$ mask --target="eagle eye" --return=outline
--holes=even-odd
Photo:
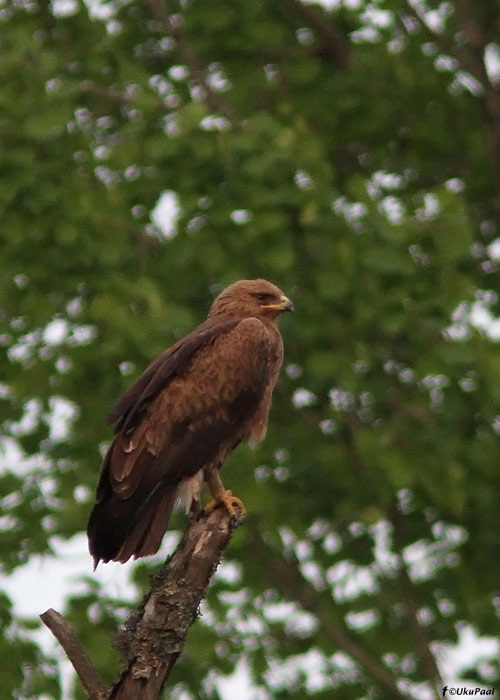
[[[262,302],[266,301],[273,300],[274,296],[268,293],[257,293],[254,295],[258,301]]]

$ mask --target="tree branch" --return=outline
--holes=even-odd
[[[47,611],[40,615],[41,620],[50,630],[56,638],[64,650],[69,660],[73,666],[85,689],[89,695],[91,700],[104,700],[109,697],[107,690],[103,682],[78,639],[74,631],[59,613],[52,609],[48,609]]]
[[[412,4],[409,0],[407,0],[405,12],[412,16],[423,27],[427,30],[435,42],[439,45],[440,49],[454,58],[458,62],[462,69],[470,73],[481,85],[485,89],[487,81],[486,73],[481,60],[478,61],[476,56],[465,46],[458,45],[456,41],[447,34],[434,27],[426,20],[425,11],[417,5]]]
[[[45,625],[50,629],[61,645],[81,681],[91,700],[138,700],[159,700],[165,683],[185,644],[189,628],[197,618],[199,605],[234,531],[245,517],[240,513],[231,517],[223,507],[202,516],[190,525],[175,552],[166,562],[153,579],[151,588],[138,611],[133,613],[118,637],[117,646],[125,658],[126,668],[109,693],[69,624],[55,611],[50,609],[40,616]]]
[[[135,101],[135,98],[127,94],[114,89],[103,88],[95,84],[91,81],[85,79],[80,85],[81,92],[83,93],[92,95],[109,102],[113,102],[125,105],[133,105]]]
[[[353,635],[349,634],[342,623],[335,619],[331,604],[326,608],[320,604],[320,593],[312,588],[303,578],[295,561],[278,561],[269,567],[269,578],[274,581],[279,590],[291,600],[297,601],[302,607],[315,615],[323,632],[332,642],[351,656],[386,691],[386,697],[401,700],[405,697],[398,688],[396,680],[387,668],[358,641]]]
[[[242,517],[229,516],[225,509],[221,508],[201,517],[189,527],[177,549],[153,580],[151,591],[146,597],[139,611],[133,614],[118,639],[118,646],[125,656],[127,667],[111,692],[112,700],[159,700],[164,684],[184,646],[189,628],[197,617],[199,605],[205,594],[211,578],[215,571],[236,527],[241,523]]]
[[[465,45],[459,45],[455,39],[450,39],[448,35],[433,28],[426,20],[424,12],[408,0],[406,11],[418,20],[426,29],[442,50],[456,59],[462,69],[470,73],[481,85],[482,91],[480,98],[482,102],[484,119],[487,129],[491,147],[491,155],[494,169],[500,176],[500,90],[498,86],[491,83],[487,74],[484,63],[484,51],[488,42],[484,28],[477,22],[473,12],[473,7],[468,0],[457,0],[454,5],[457,28],[465,39]],[[497,213],[500,209],[500,198],[497,198],[494,204]]]
[[[349,68],[351,55],[350,48],[350,44],[347,38],[329,19],[323,10],[313,5],[305,4],[299,0],[282,0],[284,5],[296,15],[297,15],[313,29],[322,44],[322,55],[339,68],[343,70]]]
[[[444,684],[435,658],[430,647],[431,640],[425,628],[420,622],[418,613],[419,607],[414,584],[410,577],[402,552],[405,542],[403,529],[404,525],[401,513],[397,507],[393,507],[388,514],[388,519],[393,527],[393,538],[394,548],[399,560],[399,580],[406,605],[410,624],[413,631],[416,644],[416,650],[419,657],[423,672],[432,687],[438,699]]]
[[[162,0],[144,0],[144,2],[149,8],[156,20],[159,21],[166,33],[174,38],[176,42],[180,59],[187,65],[190,74],[193,79],[203,90],[207,104],[216,113],[226,118],[230,123],[233,128],[239,128],[239,124],[237,116],[232,106],[228,103],[216,92],[211,88],[207,81],[204,69],[199,63],[198,58],[187,41],[182,28],[182,22],[173,21],[166,6]]]
[[[500,176],[500,89],[490,81],[485,67],[484,60],[485,49],[488,42],[486,29],[479,24],[474,13],[474,5],[467,0],[455,0],[455,11],[457,18],[457,22],[461,31],[466,38],[472,63],[476,66],[477,73],[476,77],[481,80],[484,92],[484,109],[486,120],[488,124],[491,147],[496,172]]]

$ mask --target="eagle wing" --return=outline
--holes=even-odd
[[[156,359],[117,404],[110,415],[110,420],[117,423],[117,434],[105,458],[97,491],[96,504],[90,518],[88,530],[90,549],[97,564],[100,559],[126,561],[131,555],[142,556],[156,552],[167,527],[180,482],[215,464],[220,466],[238,443],[251,437],[254,420],[262,424],[261,408],[276,377],[276,339],[257,318],[247,318],[239,321],[207,322]]]

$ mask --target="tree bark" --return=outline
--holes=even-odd
[[[212,576],[216,570],[235,529],[244,520],[242,515],[232,516],[223,508],[217,508],[191,524],[173,555],[168,559],[153,579],[151,588],[138,611],[133,613],[118,637],[117,644],[124,657],[126,666],[120,678],[108,692],[98,683],[92,687],[91,698],[109,697],[114,700],[159,700],[167,679],[185,644],[189,628],[196,619],[201,601],[205,595]],[[83,673],[81,664],[76,663],[67,640],[76,638],[68,624],[63,620],[67,634],[60,636],[49,623],[55,615],[62,620],[55,611],[48,611],[40,616],[60,642],[86,690],[90,692],[87,678],[100,680],[98,675],[79,643],[76,660],[85,657],[88,662]]]
[[[103,700],[108,697],[107,689],[79,641],[74,631],[59,613],[51,608],[39,616],[54,635],[61,645],[75,670],[91,700]]]

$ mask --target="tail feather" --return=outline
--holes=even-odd
[[[125,539],[119,551],[116,556],[115,560],[124,563],[132,556],[138,558],[155,554],[158,550],[165,532],[167,528],[176,498],[176,490],[161,494],[159,498],[153,500],[144,511]]]
[[[163,488],[157,489],[139,505],[136,499],[120,500],[113,494],[109,493],[109,498],[104,498],[94,506],[89,522],[88,528],[89,550],[94,559],[94,569],[99,562],[118,561],[125,563],[132,556],[137,558],[156,553],[167,528],[177,495],[177,488]]]

